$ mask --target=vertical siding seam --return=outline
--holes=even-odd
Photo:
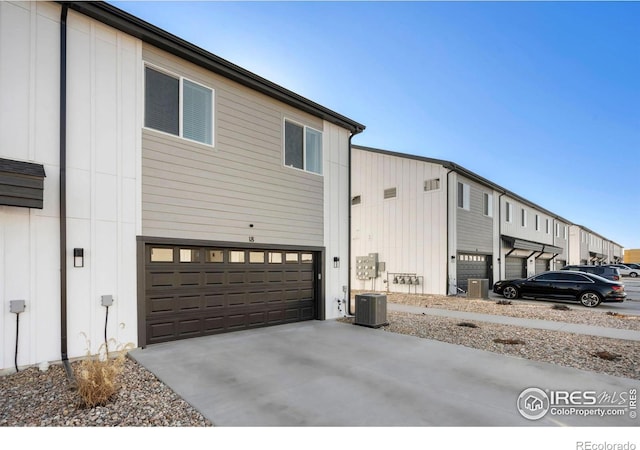
[[[122,248],[122,227],[123,189],[122,185],[123,179],[123,139],[122,122],[123,118],[122,79],[123,75],[122,64],[122,34],[116,31],[116,117],[116,141],[117,145],[116,164],[116,189],[117,193],[116,206],[116,239],[117,243],[116,250],[116,262],[115,297],[114,320],[111,324],[119,322],[123,312],[120,307],[122,279],[122,261],[123,255]],[[119,327],[110,326],[110,329],[115,330],[116,344],[119,342]]]
[[[96,307],[93,300],[96,295],[96,262],[97,258],[96,251],[97,238],[96,233],[96,121],[96,29],[94,21],[90,21],[90,31],[89,35],[90,45],[90,69],[89,73],[90,81],[90,104],[89,108],[90,114],[90,153],[89,157],[90,165],[90,196],[91,200],[90,213],[90,244],[89,261],[90,267],[89,312],[88,323],[89,329],[85,331],[91,342],[99,342],[99,339],[94,339],[95,326],[96,320]],[[83,322],[83,317],[79,319]],[[93,351],[90,347],[88,351]]]

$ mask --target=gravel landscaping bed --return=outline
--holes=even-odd
[[[111,426],[119,426],[204,427],[212,425],[209,421],[162,383],[151,373],[130,358],[126,358],[119,381],[122,387],[110,403],[92,408],[83,408],[79,406],[79,396],[77,391],[71,389],[63,365],[51,365],[48,370],[43,372],[34,367],[0,378],[0,427],[33,426],[45,427],[58,426],[72,427]],[[77,367],[77,363],[72,363],[72,367]]]
[[[471,312],[523,318],[527,318],[556,321],[621,329],[640,330],[640,316],[634,315],[613,315],[597,309],[589,309],[578,304],[558,303],[557,306],[567,306],[569,310],[553,309],[548,303],[533,304],[518,300],[514,300],[508,305],[496,303],[499,299],[469,299],[465,297],[454,297],[431,295],[385,293],[389,303],[398,303],[429,308]]]

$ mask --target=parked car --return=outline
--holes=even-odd
[[[596,307],[602,302],[623,302],[627,295],[621,282],[612,281],[591,273],[566,271],[549,271],[528,278],[520,279],[504,280],[496,282],[493,287],[493,292],[503,295],[506,299],[514,299],[520,297],[541,297],[553,299],[576,300],[586,307]]]
[[[631,268],[640,270],[640,264],[636,263],[625,263],[625,265]]]
[[[639,274],[640,276],[640,270],[639,270],[635,268],[631,268],[630,266],[622,264],[609,264],[606,266],[618,268],[619,271],[622,276],[628,276],[636,278]]]
[[[594,274],[613,281],[621,281],[621,273],[617,268],[613,267],[606,266],[584,265],[567,265],[560,270],[565,270],[578,271],[590,273]]]

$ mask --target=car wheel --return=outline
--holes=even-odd
[[[508,299],[514,299],[518,297],[519,295],[517,288],[513,286],[506,286],[503,290],[503,296]]]
[[[630,275],[633,279],[634,278],[638,276],[639,275],[635,272],[631,272]]]
[[[601,297],[598,293],[594,292],[585,292],[579,295],[579,300],[582,305],[586,307],[595,307],[599,305],[602,301]]]

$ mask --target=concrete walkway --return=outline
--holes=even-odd
[[[406,305],[388,302],[386,307],[390,311],[396,311],[420,314],[425,314],[443,317],[451,317],[468,321],[477,321],[518,326],[530,328],[581,334],[597,336],[618,339],[640,341],[640,331],[601,327],[588,325],[535,319],[518,318],[506,316],[440,309]]]

